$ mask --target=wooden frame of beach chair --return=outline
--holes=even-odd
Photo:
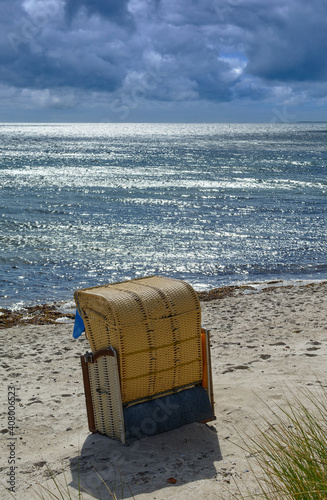
[[[127,281],[77,291],[74,295],[78,310],[84,321],[86,334],[91,346],[92,354],[81,357],[89,425],[91,432],[99,432],[124,442],[165,431],[193,421],[208,421],[214,418],[209,332],[201,328],[201,310],[197,295],[191,286],[183,281],[158,276]],[[163,409],[168,406],[177,410],[164,416]]]
[[[81,359],[84,386],[89,429],[93,433],[97,432],[119,440],[125,443],[125,432],[124,423],[117,358],[115,351],[112,348],[100,350],[93,354],[87,352]]]

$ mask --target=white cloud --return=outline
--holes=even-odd
[[[63,90],[65,89],[57,90],[53,90],[47,89],[39,90],[23,89],[21,93],[21,99],[31,105],[33,104],[38,108],[63,109],[67,109],[74,108],[78,102],[78,99],[75,93],[71,90]]]

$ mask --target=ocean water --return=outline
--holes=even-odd
[[[157,274],[185,279],[198,290],[233,284],[274,280],[327,280],[327,124],[110,124],[0,124],[0,306],[7,307],[71,299],[75,289],[148,275]]]

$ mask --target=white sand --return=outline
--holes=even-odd
[[[73,498],[79,498],[76,486],[79,471],[80,482],[89,491],[82,498],[111,498],[101,479],[117,494],[117,498],[132,498],[131,491],[137,500],[192,499],[226,499],[240,487],[247,485],[255,492],[255,480],[249,468],[253,461],[237,444],[242,444],[241,433],[247,432],[254,436],[253,423],[262,421],[259,413],[267,415],[266,403],[273,408],[276,402],[283,404],[286,386],[295,391],[303,387],[315,389],[320,379],[324,383],[326,372],[327,335],[326,319],[327,287],[327,283],[308,287],[278,288],[272,291],[221,299],[202,304],[204,326],[211,330],[212,356],[216,420],[208,425],[194,424],[126,446],[105,437],[89,433],[88,429],[79,356],[89,349],[86,339],[75,341],[72,337],[72,325],[16,327],[2,330],[0,435],[1,449],[0,482],[8,486],[9,458],[15,459],[15,498],[27,500],[37,498],[38,484],[48,484],[47,464],[61,483],[66,478]],[[8,387],[14,387],[16,394],[15,417],[17,426],[14,437],[7,432]],[[0,494],[1,499],[11,498],[4,488]],[[167,478],[176,478],[176,484],[167,483]],[[121,479],[124,485],[123,496],[121,492]]]

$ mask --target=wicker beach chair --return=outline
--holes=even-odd
[[[86,336],[89,341],[92,352],[81,357],[89,425],[89,430],[126,442],[163,432],[196,421],[208,421],[214,418],[211,374],[209,332],[201,328],[201,309],[197,294],[190,285],[183,281],[159,276],[143,278],[75,291],[74,297],[78,311],[84,322]]]

